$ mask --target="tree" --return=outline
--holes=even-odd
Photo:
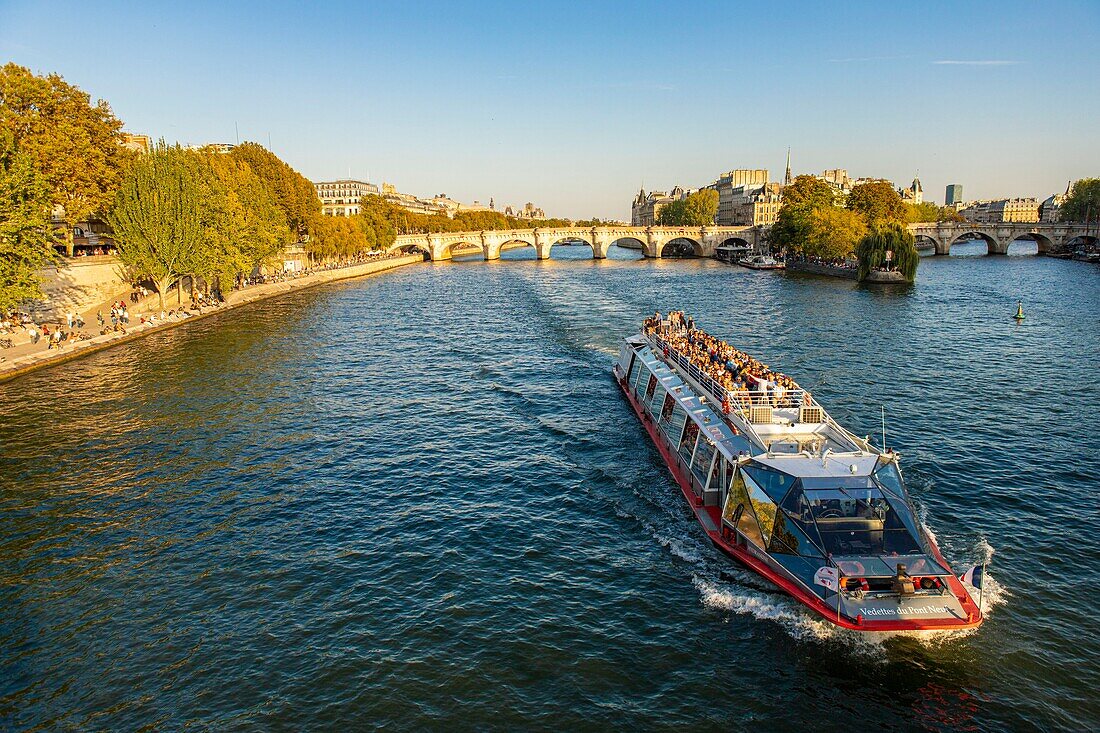
[[[208,246],[214,250],[209,259],[217,265],[214,271],[200,274],[235,276],[240,273],[250,273],[265,261],[295,239],[269,186],[253,172],[250,166],[241,159],[204,149],[201,154],[201,166],[207,169],[200,174],[205,183],[206,208],[210,214],[207,239]]]
[[[663,226],[708,226],[713,224],[718,205],[718,192],[712,189],[703,189],[668,204],[661,208],[658,217],[657,224]]]
[[[203,268],[201,257],[211,218],[195,153],[164,145],[163,140],[154,151],[137,159],[115,194],[114,204],[108,215],[108,221],[114,230],[119,259],[136,275],[150,277],[155,284],[160,297],[160,306],[164,308],[166,290],[181,276]]]
[[[66,226],[65,243],[69,256],[73,254],[73,226],[106,209],[133,154],[119,144],[122,124],[103,100],[91,105],[89,95],[54,73],[46,77],[35,76],[24,67],[9,63],[0,68],[0,126],[13,136],[15,147],[32,159],[46,181],[52,204],[57,207]]]
[[[799,252],[803,251],[804,244],[810,239],[812,227],[812,217],[816,207],[806,202],[790,204],[785,202],[780,209],[777,219],[769,231],[767,237],[772,250],[788,250],[794,252]]]
[[[38,271],[55,259],[49,232],[49,197],[46,182],[36,169],[31,158],[15,149],[12,135],[0,129],[0,313],[42,296]]]
[[[257,143],[246,142],[235,147],[229,155],[248,164],[252,171],[270,187],[276,202],[285,217],[287,227],[297,235],[305,234],[309,229],[309,225],[321,215],[321,204],[313,184],[307,179],[265,148]]]
[[[880,225],[862,238],[856,248],[856,253],[859,264],[858,275],[860,281],[864,280],[872,270],[892,267],[903,274],[908,282],[913,282],[920,257],[916,248],[913,235],[901,224],[893,222]],[[893,257],[887,260],[888,253]]]
[[[891,183],[884,181],[872,181],[854,186],[846,201],[847,208],[862,215],[868,226],[872,227],[886,223],[905,223],[907,219],[906,205]]]
[[[905,220],[909,223],[915,223],[936,222],[940,220],[941,212],[940,207],[931,202],[923,202],[919,204],[913,204],[905,203],[906,216]]]
[[[790,184],[782,189],[783,205],[788,206],[808,205],[812,207],[833,206],[836,202],[836,196],[831,186],[826,182],[811,175],[799,175]]]
[[[836,207],[817,207],[810,212],[807,238],[803,250],[807,255],[828,260],[837,259],[845,259],[852,256],[856,246],[867,232],[867,228],[862,218],[854,212]]]
[[[1074,183],[1070,192],[1061,206],[1059,213],[1062,222],[1079,222],[1100,220],[1100,178],[1086,178],[1078,180]]]

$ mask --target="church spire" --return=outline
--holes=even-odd
[[[792,182],[792,177],[790,161],[790,154],[791,150],[789,146],[788,148],[786,166],[785,176],[784,181],[784,186],[789,186]]]

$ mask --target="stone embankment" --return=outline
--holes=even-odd
[[[790,271],[829,276],[855,280],[858,278],[858,270],[855,268],[834,266],[816,263],[788,260],[786,264],[786,269]]]
[[[223,313],[245,304],[327,283],[366,276],[403,266],[423,261],[422,255],[401,256],[320,272],[290,280],[259,285],[232,292],[221,306],[204,308],[201,312],[179,320],[170,320],[153,324],[131,323],[125,332],[114,332],[95,336],[87,340],[66,342],[62,349],[46,350],[44,339],[40,350],[0,363],[0,383],[44,367],[54,365],[210,316]]]

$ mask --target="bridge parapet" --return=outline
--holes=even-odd
[[[553,245],[568,239],[583,240],[592,247],[594,259],[605,258],[611,245],[620,239],[632,239],[640,243],[646,257],[659,258],[667,244],[677,239],[689,240],[697,256],[712,256],[717,246],[728,239],[734,238],[744,240],[752,246],[760,246],[763,231],[758,227],[735,226],[679,227],[656,226],[648,227],[614,226],[564,227],[398,235],[390,249],[414,248],[428,254],[432,260],[450,259],[454,250],[479,248],[486,260],[499,258],[502,248],[513,242],[534,246],[538,259],[548,258]]]
[[[913,234],[930,240],[934,243],[936,255],[949,255],[951,246],[967,235],[975,235],[986,242],[988,254],[1006,254],[1010,243],[1017,239],[1026,237],[1036,241],[1039,253],[1043,254],[1065,250],[1070,242],[1079,237],[1087,235],[1087,227],[1083,224],[1026,222],[981,223],[973,222],[929,222],[909,224],[908,228]]]

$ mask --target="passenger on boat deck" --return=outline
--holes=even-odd
[[[800,389],[797,383],[788,376],[772,370],[766,365],[700,329],[695,328],[693,319],[680,311],[670,311],[668,327],[663,329],[659,312],[651,319],[646,319],[644,326],[647,333],[659,332],[670,349],[682,355],[723,389],[734,393],[734,397],[740,401],[748,402],[750,391],[757,393],[756,398],[776,406],[782,406],[788,403],[788,392]]]

